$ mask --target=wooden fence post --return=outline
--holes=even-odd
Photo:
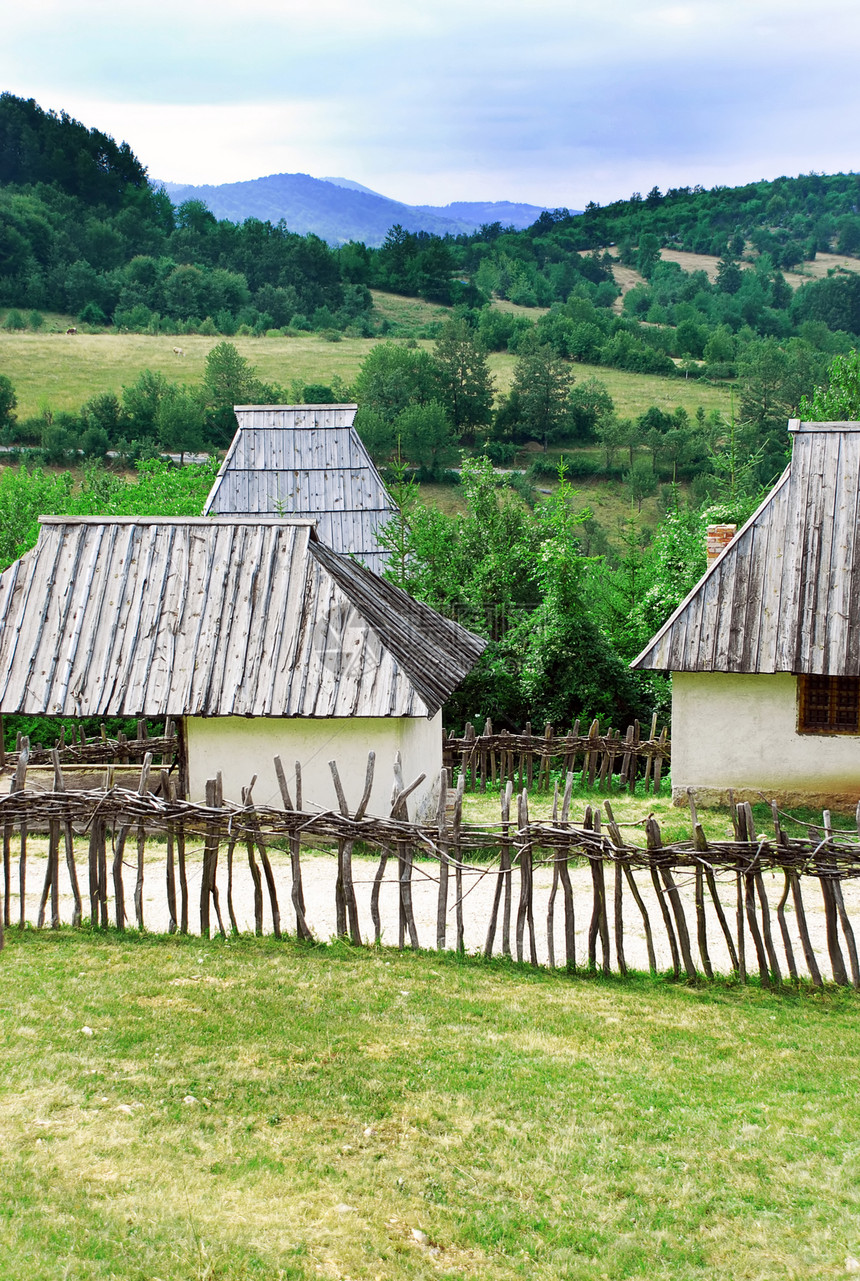
[[[173,823],[168,821],[166,828],[166,863],[165,872],[168,909],[168,934],[176,933],[178,920],[177,913],[174,837]],[[170,806],[174,800],[173,783],[167,770],[160,769],[160,781],[161,793],[166,805]]]
[[[145,826],[139,822],[137,840],[137,875],[134,896],[137,926],[141,932],[144,928],[143,899],[145,843]],[[148,790],[148,779],[153,757],[152,753],[147,750],[142,765],[138,789],[138,795],[145,796]],[[138,722],[138,737],[143,738],[146,734],[145,722]]]
[[[313,936],[306,920],[306,911],[303,891],[301,861],[300,836],[299,831],[291,831],[289,839],[291,870],[291,898],[296,918],[296,927],[297,937],[307,942],[312,941]],[[294,811],[284,769],[280,757],[276,756],[273,760],[285,811]],[[296,761],[295,766],[298,785],[297,799],[301,792],[301,770],[300,763]],[[298,801],[295,813],[301,812]]]
[[[341,839],[338,843],[338,875],[336,885],[336,897],[339,934],[345,934],[348,916],[350,938],[354,945],[361,946],[361,938],[352,871],[352,856],[354,841]],[[374,774],[375,752],[369,752],[364,791],[355,818],[358,822],[364,816],[371,794]],[[335,760],[329,764],[342,817],[349,818],[349,810]]]
[[[555,847],[553,847],[553,875],[547,910],[547,946],[548,964],[550,969],[555,969],[554,924],[554,906],[560,880],[559,861]],[[558,786],[557,781],[554,788],[552,816],[552,826],[556,826],[558,822]]]
[[[653,936],[648,912],[632,872],[629,858],[625,856],[622,861],[625,878],[633,896],[643,921],[650,972],[655,975],[657,970]],[[615,821],[613,812],[609,800],[603,802],[608,821],[607,825],[613,843],[617,849],[622,850],[625,844],[619,828]]]
[[[846,911],[839,877],[835,875],[832,883],[833,895],[838,915],[849,956],[849,960],[851,968],[851,982],[855,989],[860,988],[860,969],[854,932]],[[825,834],[828,842],[832,841],[833,835],[830,810],[825,810],[823,815],[825,828]]]
[[[451,841],[454,854],[455,865],[455,894],[456,898],[455,909],[456,951],[461,954],[464,952],[463,880],[462,865],[461,830],[463,797],[464,791],[463,780],[461,775],[455,795],[454,808],[452,818]]]
[[[516,931],[517,959],[520,963],[523,959],[524,930],[527,923],[529,932],[530,960],[532,965],[538,965],[533,912],[533,855],[529,828],[528,791],[524,788],[518,796],[518,851],[517,855],[520,867],[520,898],[518,907]]]
[[[439,854],[439,882],[437,904],[436,946],[439,951],[444,950],[446,945],[448,887],[449,875],[449,863],[447,829],[447,786],[448,776],[447,769],[441,768],[437,809],[437,842]]]
[[[499,866],[484,951],[485,957],[491,957],[494,944],[500,903],[504,894],[502,934],[502,954],[510,957],[511,883],[511,866],[509,832],[510,804],[513,788],[512,782],[508,780],[500,797],[501,811],[501,826],[499,860]]]

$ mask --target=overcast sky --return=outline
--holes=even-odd
[[[178,182],[221,183],[286,171],[347,177],[411,204],[500,198],[575,209],[660,186],[729,184],[804,172],[860,169],[860,7],[848,0],[701,0],[663,4],[650,0],[421,0],[413,6],[399,0],[96,0],[4,0],[0,86],[126,140],[154,177]]]

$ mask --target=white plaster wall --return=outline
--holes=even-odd
[[[671,781],[676,798],[684,800],[688,786],[704,799],[719,799],[730,787],[742,799],[760,791],[770,798],[809,798],[810,802],[860,799],[860,736],[797,734],[797,678],[790,674],[673,673]]]
[[[368,751],[377,753],[369,813],[384,816],[389,815],[395,751],[402,754],[404,781],[407,786],[423,771],[428,778],[407,800],[410,818],[422,818],[434,808],[443,756],[441,711],[433,718],[301,718],[185,717],[190,800],[205,800],[205,783],[221,770],[225,798],[241,803],[241,790],[257,774],[253,795],[255,803],[283,807],[273,763],[275,755],[281,756],[292,798],[295,804],[294,762],[302,762],[303,808],[339,809],[328,761],[335,759],[351,813],[357,806],[364,790]]]

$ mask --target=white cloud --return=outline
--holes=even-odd
[[[783,172],[856,167],[855,125],[860,99],[854,73],[860,51],[860,20],[851,0],[820,0],[814,30],[830,34],[826,54],[810,43],[811,21],[807,0],[532,0],[433,0],[411,7],[385,0],[280,0],[223,0],[33,1],[5,15],[0,84],[127,140],[154,175],[179,181],[222,182],[282,171],[341,173],[407,201],[440,203],[459,198],[518,198],[577,206],[592,198],[604,201],[638,188],[741,180]]]

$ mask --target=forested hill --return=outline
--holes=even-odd
[[[602,206],[590,202],[582,215],[555,218],[557,228],[572,236],[581,250],[611,245],[639,245],[644,236],[654,236],[659,244],[702,254],[722,255],[729,247],[739,254],[744,249],[739,237],[747,238],[758,252],[771,252],[775,265],[785,270],[832,248],[851,255],[860,249],[860,174],[850,173],[812,174],[755,182],[733,188],[718,186],[707,190],[699,186],[669,189],[664,195],[655,187],[644,198],[636,192],[630,199]]]
[[[146,203],[150,197],[145,167],[137,160],[127,143],[119,144],[96,128],[89,128],[64,113],[44,112],[32,99],[25,100],[4,92],[0,97],[0,184],[51,184],[92,205],[103,205],[113,208],[129,203],[129,198]]]
[[[295,235],[286,226],[250,219],[240,225],[218,220],[199,202],[188,202],[176,211],[166,194],[151,189],[145,169],[127,146],[62,114],[43,111],[34,101],[0,94],[0,306],[68,312],[85,322],[142,330],[164,322],[175,331],[196,331],[206,322],[210,332],[234,333],[242,324],[257,332],[295,320],[306,329],[317,315],[320,327],[342,328],[369,312],[371,297],[363,285],[344,282],[337,257],[319,237]]]

